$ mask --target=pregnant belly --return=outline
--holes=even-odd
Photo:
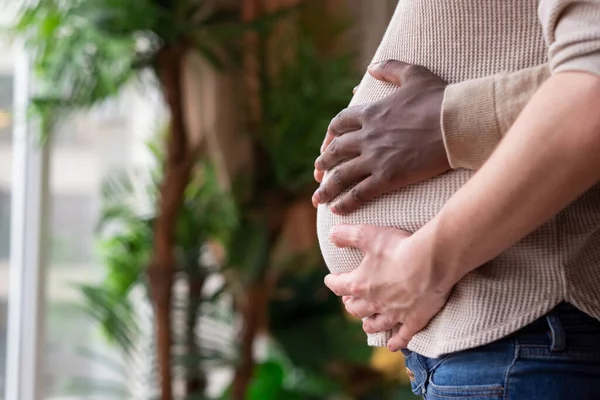
[[[348,272],[358,267],[362,259],[360,252],[352,248],[341,249],[334,246],[329,239],[329,233],[331,228],[339,224],[364,224],[393,227],[411,232],[415,232],[435,216],[446,202],[472,175],[472,171],[462,170],[455,170],[427,181],[417,184],[383,195],[364,205],[348,215],[340,216],[331,213],[327,205],[321,205],[318,210],[317,223],[317,231],[321,250],[325,261],[330,271],[334,273]]]

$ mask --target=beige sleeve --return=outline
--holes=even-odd
[[[445,145],[449,161],[452,168],[462,168],[476,170],[482,166],[492,153],[502,138],[508,131],[522,110],[536,91],[549,76],[550,72],[548,65],[546,64],[509,73],[503,73],[487,77],[469,80],[449,85],[446,89],[443,101],[441,122]]]
[[[564,71],[581,71],[600,75],[600,0],[540,0],[539,7],[539,17],[548,47],[548,54],[550,69],[552,74]]]

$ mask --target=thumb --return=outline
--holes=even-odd
[[[374,78],[380,81],[388,82],[396,85],[401,86],[405,80],[409,70],[412,65],[410,64],[395,60],[388,60],[386,61],[379,62],[369,65],[368,70],[369,74]]]
[[[336,275],[332,274],[327,275],[324,280],[325,285],[336,295],[342,297],[346,296],[353,297],[358,297],[357,289],[358,287],[357,282],[361,282],[361,276],[358,268],[350,272]]]
[[[402,324],[399,329],[397,333],[393,335],[390,339],[387,344],[388,349],[393,352],[399,351],[401,349],[407,348],[409,342],[415,334],[419,332],[419,329],[415,329],[409,325]]]
[[[365,225],[337,225],[332,228],[330,232],[330,241],[336,246],[341,248],[352,247],[359,249],[364,255],[370,247],[370,241],[378,232],[381,228],[380,227]]]

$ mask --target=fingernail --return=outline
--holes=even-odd
[[[320,153],[323,153],[325,148],[325,142],[323,142],[320,148]]]
[[[318,157],[315,161],[314,165],[315,169],[321,172],[323,172],[322,168],[320,166],[320,157]]]
[[[313,201],[316,202],[317,205],[320,204],[321,201],[320,196],[318,190],[313,194]]]
[[[394,352],[396,352],[400,349],[396,346],[398,345],[393,345],[393,344],[391,345],[388,343],[387,347],[389,351]]]
[[[330,207],[330,211],[335,214],[338,215],[340,214],[335,204],[331,206]]]
[[[385,62],[381,61],[377,61],[379,62],[374,62],[369,65],[368,68],[369,69],[376,69],[380,68],[380,66]]]

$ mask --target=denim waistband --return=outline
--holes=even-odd
[[[596,329],[600,332],[600,321],[597,320],[581,311],[571,304],[563,302],[557,306],[545,316],[535,321],[518,332],[525,333],[539,333],[547,331],[550,323],[550,321],[560,321],[560,324],[563,330],[570,332],[589,331]]]
[[[567,303],[561,303],[546,315],[520,330],[513,335],[517,337],[519,342],[538,342],[541,337],[546,337],[552,351],[563,351],[568,346],[578,345],[587,346],[589,341],[598,342],[600,335],[600,322],[594,318],[589,316],[572,305]]]

